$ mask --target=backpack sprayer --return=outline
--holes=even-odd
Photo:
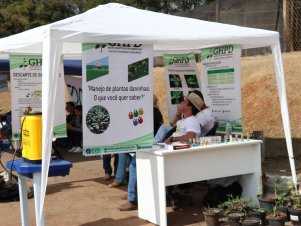
[[[22,156],[24,160],[32,163],[41,163],[42,159],[42,113],[40,112],[30,112],[31,109],[29,109],[26,115],[22,117],[21,121],[22,121],[21,131],[22,133]]]

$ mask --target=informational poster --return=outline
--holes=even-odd
[[[13,140],[19,140],[21,132],[21,117],[25,115],[29,108],[34,112],[41,112],[42,102],[42,56],[24,55],[11,55],[10,58],[11,87],[12,115],[12,134]],[[62,137],[66,136],[66,126],[65,101],[62,97],[64,96],[63,71],[63,64],[61,64],[58,84],[56,88],[57,96],[56,103],[58,107],[55,109],[56,113],[56,117],[54,119],[54,137]]]
[[[8,92],[8,86],[7,75],[0,75],[0,93],[4,92]]]
[[[166,83],[167,89],[168,110],[169,120],[172,120],[177,111],[177,107],[183,99],[183,95],[187,96],[190,93],[188,92],[196,89],[199,90],[201,89],[201,82],[198,74],[196,62],[195,55],[194,53],[190,53],[186,54],[164,54],[164,60]]]
[[[139,149],[150,148],[153,142],[153,78],[152,74],[153,56],[152,46],[146,46],[139,44],[99,43],[92,44],[82,44],[83,92],[83,153],[85,156],[98,155],[109,153],[114,153],[138,151]]]
[[[59,74],[57,82],[55,89],[56,89],[56,96],[55,103],[56,109],[54,109],[56,114],[55,113],[54,120],[54,125],[53,134],[55,138],[67,137],[66,113],[65,109],[66,105],[65,103],[64,84],[64,69],[63,58],[61,58],[59,69]]]
[[[80,76],[65,76],[65,83],[67,87],[68,97],[69,95],[69,100],[75,103],[75,105],[82,105],[82,77]]]
[[[227,121],[231,124],[232,132],[238,134],[242,132],[242,118],[241,95],[241,75],[240,71],[241,63],[241,49],[240,45],[227,45],[223,46],[219,46],[210,48],[201,49],[202,75],[202,93],[207,97],[206,104],[212,108],[214,117],[219,123],[218,133],[225,133]]]

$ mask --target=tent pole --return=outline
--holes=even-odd
[[[291,171],[292,177],[294,184],[296,192],[297,193],[298,193],[297,188],[297,176],[295,166],[294,156],[293,151],[291,134],[290,123],[288,109],[286,92],[286,88],[282,60],[280,45],[279,43],[275,44],[272,44],[271,46],[273,57],[274,67],[275,69],[277,85],[282,117],[287,148],[289,160]]]
[[[42,225],[42,219],[44,208],[44,202],[46,193],[46,189],[48,180],[48,175],[51,156],[52,146],[54,120],[55,108],[55,103],[57,92],[56,92],[59,73],[60,58],[62,49],[62,43],[53,40],[51,26],[48,26],[44,31],[43,44],[42,63],[42,160],[41,183],[40,200],[39,221],[38,226]]]

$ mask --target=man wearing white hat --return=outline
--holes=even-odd
[[[190,103],[195,103],[196,107],[198,110],[196,117],[200,126],[200,132],[199,136],[201,137],[206,136],[206,135],[214,126],[214,118],[212,114],[212,110],[205,104],[204,99],[204,98],[201,92],[197,90],[191,91],[187,98],[190,99]],[[182,110],[179,105],[175,116],[171,121],[171,126],[166,124],[161,126],[158,131],[154,139],[154,144],[161,142],[163,142],[165,137],[169,137],[167,136],[170,135],[169,131],[173,128],[172,126],[176,126],[177,121],[181,119],[183,117]]]
[[[199,137],[201,131],[199,122],[198,121],[195,115],[199,112],[204,103],[203,99],[196,93],[192,92],[179,104],[178,108],[178,112],[180,112],[183,117],[183,118],[178,120],[176,123],[176,131],[172,134],[173,135],[164,141],[164,142],[169,144],[176,141],[187,142],[191,139],[195,139],[195,138]]]

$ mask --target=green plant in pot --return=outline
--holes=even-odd
[[[254,217],[260,220],[260,223],[258,223],[262,226],[266,225],[266,218],[267,210],[263,209],[256,205],[256,206],[249,211],[248,216],[250,217]]]
[[[258,218],[252,217],[248,217],[246,218],[242,221],[242,225],[245,226],[259,226],[260,224],[260,220]]]
[[[290,192],[290,196],[289,197],[292,203],[293,203],[295,199],[300,198],[301,198],[300,191],[299,194],[296,190],[295,185],[293,181],[294,180],[292,180],[289,185],[290,189],[289,194]]]
[[[272,226],[283,226],[285,225],[286,215],[284,212],[277,210],[276,206],[274,206],[271,213],[267,216],[268,221],[269,219],[269,224]]]
[[[277,197],[275,201],[276,209],[285,213],[286,213],[287,216],[286,221],[289,221],[290,219],[290,215],[288,211],[288,208],[290,205],[291,204],[290,199],[287,193],[282,193],[278,195],[277,196]]]
[[[260,189],[259,187],[260,193],[257,197],[259,202],[260,207],[265,209],[269,212],[271,212],[272,211],[274,206],[275,206],[275,202],[277,198],[277,187],[275,183],[274,190],[274,194],[267,194],[267,193],[264,186],[263,187],[263,182],[268,180],[265,174],[263,173],[261,176]]]
[[[235,197],[235,198],[232,196],[228,196],[228,200],[220,204],[218,207],[222,209],[225,214],[226,215],[231,212],[243,212],[244,214],[248,213],[249,210],[254,208],[256,205],[255,203],[245,198]]]
[[[208,226],[219,226],[220,224],[219,218],[220,218],[222,214],[222,210],[218,208],[211,208],[208,206],[209,207],[205,208],[204,207],[203,214],[205,218],[205,221],[207,225]]]
[[[301,225],[301,197],[297,197],[293,200],[292,205],[292,206],[288,208],[288,210],[290,214],[291,223],[294,225]]]
[[[244,220],[246,216],[248,211],[254,207],[255,205],[254,203],[247,199],[238,197],[228,196],[228,200],[220,204],[218,207],[222,209],[224,213],[224,215],[226,215],[228,219],[228,221],[231,226],[235,226],[242,225],[243,221]]]
[[[227,214],[228,222],[230,226],[241,226],[243,221],[244,220],[246,216],[245,213],[241,212],[231,212]]]

